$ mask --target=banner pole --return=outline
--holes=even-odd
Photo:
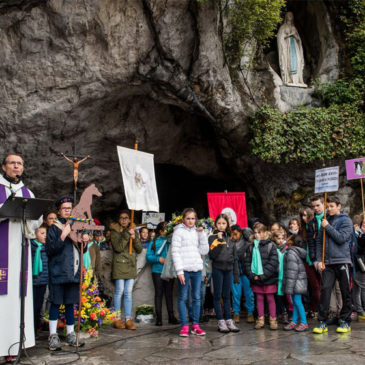
[[[322,266],[324,265],[325,255],[325,230],[323,227],[323,239],[322,256]],[[327,192],[325,192],[324,199],[324,219],[326,219],[327,200]]]
[[[133,230],[134,226],[134,210],[131,210],[131,227]],[[130,237],[129,242],[129,253],[131,256],[132,252],[132,237]],[[138,141],[136,140],[135,142],[134,149],[137,150],[138,150]]]
[[[84,269],[83,271],[84,265],[83,260],[84,248],[84,244],[85,243],[81,242],[80,247],[80,273],[79,292],[78,315],[77,322],[77,336],[76,341],[77,353],[79,349],[80,331],[81,316],[82,306],[82,293],[83,279]]]
[[[364,193],[363,182],[363,178],[359,179],[361,180],[361,185],[362,201],[363,216],[363,220],[365,220],[365,214],[364,199]]]

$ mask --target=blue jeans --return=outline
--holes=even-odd
[[[191,285],[192,303],[192,314],[193,324],[198,324],[200,315],[200,301],[201,279],[202,276],[201,271],[196,272],[192,272],[184,271],[185,281],[185,285],[182,285],[178,279],[178,309],[182,327],[183,326],[188,324],[187,319],[186,308],[188,299],[189,285],[189,281]]]
[[[200,315],[203,315],[204,311],[204,304],[205,300],[206,288],[204,281],[203,280],[201,284],[200,299]],[[193,318],[193,311],[192,300],[191,289],[191,285],[189,285],[188,304],[187,303],[188,308],[188,312],[189,318]]]
[[[239,314],[240,312],[240,307],[242,291],[242,287],[243,285],[243,289],[245,298],[245,306],[247,310],[248,314],[253,314],[254,308],[254,295],[251,289],[250,282],[246,275],[241,275],[239,281],[240,279],[240,284],[234,284],[232,281],[232,288],[233,306],[233,310],[234,314]]]
[[[216,317],[219,321],[223,319],[223,315],[221,305],[221,298],[223,299],[224,311],[224,319],[226,320],[231,319],[231,308],[230,295],[232,283],[232,278],[233,274],[232,270],[226,271],[218,269],[213,266],[212,274],[214,293],[213,297],[214,299],[214,308],[216,313]]]
[[[132,295],[133,287],[135,279],[117,279],[116,281],[116,285],[114,297],[114,306],[116,311],[119,311],[121,308],[121,301],[123,293],[124,291],[124,309],[125,317],[128,318],[132,318],[131,314],[132,308]]]
[[[293,312],[292,321],[293,322],[297,324],[298,322],[299,317],[302,324],[307,324],[307,321],[304,306],[302,302],[302,295],[300,294],[296,294],[292,295],[293,308]]]

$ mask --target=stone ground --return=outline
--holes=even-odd
[[[315,335],[310,332],[300,333],[286,332],[282,330],[271,331],[267,328],[263,330],[254,330],[253,326],[241,321],[239,325],[241,332],[234,334],[221,334],[216,331],[216,321],[212,320],[202,326],[207,332],[207,337],[198,337],[192,335],[188,338],[179,338],[177,334],[180,326],[168,326],[156,327],[152,325],[139,325],[136,331],[119,330],[109,327],[101,330],[98,339],[87,339],[86,344],[80,351],[80,358],[75,354],[60,352],[50,353],[47,348],[47,334],[43,331],[36,347],[27,351],[35,364],[55,365],[68,363],[93,365],[104,364],[137,364],[141,365],[158,364],[200,364],[204,365],[245,364],[283,364],[287,365],[300,364],[353,364],[365,364],[365,325],[356,322],[352,323],[352,332],[348,334],[337,334],[334,326],[330,326],[329,333],[321,335]],[[311,322],[311,328],[317,322]]]

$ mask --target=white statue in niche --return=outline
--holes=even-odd
[[[302,43],[297,30],[294,25],[294,17],[292,12],[287,12],[285,16],[284,22],[279,29],[277,37],[279,56],[279,62],[282,79],[285,85],[289,86],[304,87],[308,87],[303,81],[304,60]]]

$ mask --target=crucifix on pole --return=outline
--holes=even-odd
[[[91,156],[89,155],[83,157],[76,154],[76,142],[74,142],[73,149],[73,155],[69,157],[67,156],[62,152],[61,154],[65,159],[73,164],[73,171],[74,191],[73,197],[74,199],[75,204],[76,202],[76,198],[78,178],[78,173],[79,165]]]

